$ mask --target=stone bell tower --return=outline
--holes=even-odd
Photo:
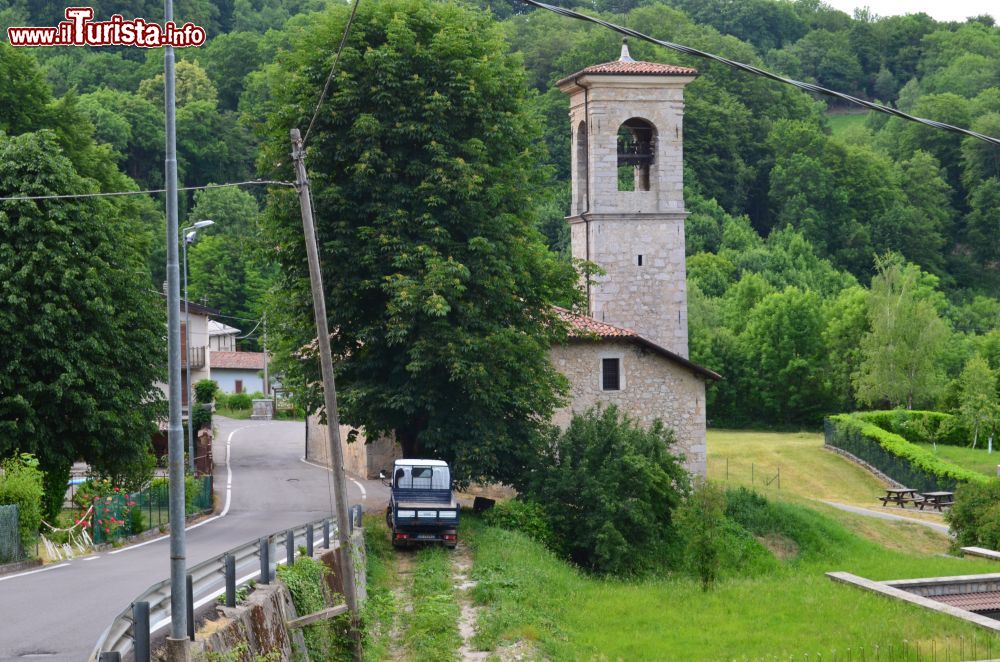
[[[687,359],[688,345],[684,220],[682,144],[683,88],[697,76],[696,69],[632,60],[624,43],[619,61],[591,66],[556,83],[569,96],[572,134],[572,197],[570,222],[573,257],[597,263],[606,273],[587,289],[589,315],[597,320],[631,329],[668,350]]]

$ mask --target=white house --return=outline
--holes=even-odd
[[[258,352],[213,351],[211,352],[212,362],[211,378],[216,381],[221,391],[227,394],[264,392],[264,384],[263,373],[265,361],[265,353]]]

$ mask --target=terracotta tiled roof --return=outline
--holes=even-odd
[[[212,351],[210,354],[210,360],[211,368],[228,369],[237,369],[260,370],[264,369],[264,354],[261,352],[244,352]]]
[[[969,611],[995,611],[1000,610],[1000,591],[984,591],[986,592],[969,593],[946,595],[933,596],[934,600]]]
[[[578,75],[587,74],[630,75],[682,75],[689,76],[698,74],[696,69],[674,65],[640,61],[626,61],[618,60],[588,67],[580,71]]]
[[[591,339],[623,339],[635,342],[659,354],[665,358],[679,364],[708,379],[717,380],[722,379],[721,375],[699,365],[665,348],[642,336],[633,330],[598,321],[588,316],[578,314],[562,308],[557,307],[556,311],[560,318],[569,325],[569,334],[572,339],[582,340]]]

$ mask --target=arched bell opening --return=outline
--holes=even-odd
[[[639,118],[632,118],[625,121],[619,128],[617,135],[618,191],[650,191],[650,175],[655,156],[656,129],[651,123]]]

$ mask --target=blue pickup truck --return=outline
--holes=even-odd
[[[457,545],[457,530],[459,522],[459,507],[452,493],[450,471],[447,463],[439,460],[404,459],[395,461],[391,475],[386,476],[383,471],[383,479],[390,481],[391,495],[386,517],[394,547],[405,547],[415,543],[440,543],[452,549]]]

